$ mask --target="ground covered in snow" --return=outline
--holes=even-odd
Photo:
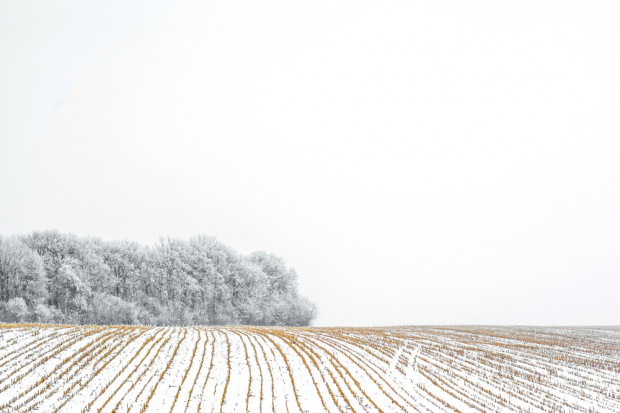
[[[568,328],[485,327],[304,328],[212,327],[170,328],[18,325],[0,324],[0,412],[236,412],[365,412],[384,411],[438,412],[442,411],[481,412],[519,411],[528,412],[620,412],[620,331],[608,329]]]

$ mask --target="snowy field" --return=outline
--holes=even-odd
[[[9,325],[0,323],[0,412],[245,412],[365,412],[384,411],[438,412],[443,411],[477,412],[506,411],[537,412],[620,412],[620,331],[603,329],[487,327],[299,328],[203,327],[171,328]]]

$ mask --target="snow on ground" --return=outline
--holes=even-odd
[[[205,327],[174,328],[16,325],[0,324],[0,412],[200,412],[384,412],[514,411],[529,412],[620,412],[620,330],[576,328],[479,327],[319,328]]]

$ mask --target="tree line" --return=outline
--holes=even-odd
[[[19,236],[0,237],[0,321],[79,324],[207,325],[230,325],[234,324],[306,326],[317,316],[316,306],[298,293],[296,272],[287,266],[281,258],[265,252],[242,255],[212,237],[198,236],[186,240],[163,238],[153,247],[127,241],[103,241],[99,238],[81,237],[56,231],[42,231]]]

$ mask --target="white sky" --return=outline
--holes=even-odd
[[[318,325],[375,325],[452,323],[537,324],[618,324],[620,305],[620,1],[269,0],[265,1],[44,1],[0,0],[0,232],[6,235],[53,228],[78,234],[153,243],[163,234],[181,238],[208,233],[242,252],[263,249],[281,256],[300,273],[300,290],[320,306]]]

